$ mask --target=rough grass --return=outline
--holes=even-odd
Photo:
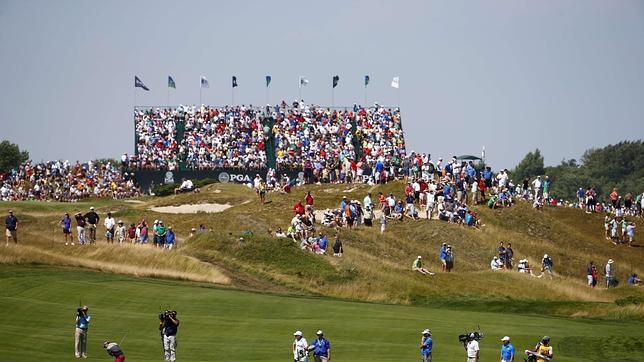
[[[361,200],[369,190],[376,201],[379,191],[402,196],[403,183],[396,182],[382,186],[318,185],[296,189],[291,195],[268,194],[269,203],[261,205],[253,191],[243,186],[215,184],[204,188],[200,194],[188,194],[159,198],[143,197],[137,203],[108,200],[95,200],[74,204],[36,203],[10,203],[21,221],[20,237],[24,243],[0,258],[1,263],[38,263],[70,265],[129,274],[230,284],[236,287],[292,293],[320,295],[343,299],[405,304],[461,306],[472,305],[485,309],[493,305],[517,311],[561,315],[591,316],[597,318],[644,318],[642,308],[635,305],[617,305],[614,300],[644,297],[643,289],[624,286],[630,272],[642,273],[644,247],[616,247],[603,239],[603,220],[601,215],[588,215],[578,210],[549,208],[539,213],[523,202],[510,209],[492,210],[482,206],[476,209],[486,226],[481,231],[432,220],[390,222],[384,236],[377,230],[364,227],[338,230],[345,247],[345,257],[317,256],[300,251],[291,240],[267,238],[266,229],[286,228],[292,216],[292,204],[310,190],[314,194],[316,210],[337,207],[342,195]],[[178,250],[165,254],[146,247],[129,246],[120,248],[100,244],[95,248],[64,248],[57,223],[63,211],[85,210],[92,204],[102,212],[113,211],[116,218],[128,222],[161,219],[176,230],[180,241]],[[488,271],[488,265],[500,241],[512,242],[516,260],[527,257],[533,266],[538,266],[544,253],[553,255],[557,277],[538,279],[517,273]],[[585,285],[586,264],[593,259],[601,269],[608,258],[614,259],[621,286],[607,291],[602,289],[590,290]],[[442,242],[453,244],[456,257],[454,273],[426,277],[411,272],[411,264],[416,255],[423,255],[426,267],[439,272],[438,250]],[[149,207],[202,202],[230,203],[236,206],[217,214],[162,214],[149,211]],[[203,223],[210,231],[187,240],[189,229]],[[644,229],[644,224],[638,219],[638,230]],[[336,231],[321,227],[329,235]]]

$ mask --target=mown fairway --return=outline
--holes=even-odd
[[[144,279],[72,268],[2,265],[0,269],[0,303],[4,312],[0,338],[0,360],[13,362],[24,361],[73,361],[73,321],[79,300],[88,305],[93,318],[89,336],[89,361],[110,360],[101,347],[102,340],[108,338],[118,340],[127,332],[123,347],[129,361],[162,361],[157,315],[160,310],[170,307],[175,308],[182,323],[179,334],[178,361],[291,361],[290,346],[293,331],[300,328],[310,341],[318,327],[323,329],[332,343],[333,361],[418,361],[417,346],[421,328],[429,327],[433,331],[436,361],[463,361],[464,352],[457,342],[457,335],[479,324],[488,337],[482,341],[482,361],[498,361],[498,338],[510,334],[518,351],[534,344],[543,334],[552,335],[557,361],[642,361],[644,326],[641,322],[612,322],[583,319],[556,318],[485,312],[360,303],[323,299],[269,295],[215,288],[202,284]]]

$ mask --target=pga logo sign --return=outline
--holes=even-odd
[[[251,182],[251,178],[247,175],[241,174],[228,174],[227,172],[223,172],[218,175],[218,180],[223,183],[233,182],[244,183]]]

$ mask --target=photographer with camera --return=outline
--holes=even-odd
[[[467,354],[467,362],[478,362],[480,353],[479,344],[476,338],[476,333],[470,333],[467,337],[466,341],[462,341]]]
[[[87,333],[91,316],[88,315],[88,306],[78,307],[75,322],[75,358],[87,358],[86,351],[87,353]]]
[[[165,361],[176,361],[176,347],[177,345],[176,336],[180,322],[176,317],[178,312],[169,310],[159,314],[160,323],[159,328],[161,332],[163,340],[164,354]]]
[[[420,346],[421,354],[421,358],[422,362],[432,362],[432,357],[433,341],[431,337],[431,332],[428,328],[422,331],[422,336]]]

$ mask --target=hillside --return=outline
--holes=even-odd
[[[266,237],[266,229],[286,228],[292,216],[291,206],[309,190],[314,194],[316,210],[336,207],[342,195],[361,200],[369,190],[376,196],[379,191],[402,195],[402,183],[392,183],[384,186],[323,185],[300,188],[288,195],[269,194],[269,204],[259,205],[253,192],[244,187],[230,184],[217,184],[206,187],[202,193],[125,201],[101,200],[70,204],[24,202],[4,204],[13,209],[21,221],[21,244],[4,249],[0,261],[5,264],[46,264],[72,266],[140,276],[178,279],[212,283],[233,288],[387,303],[473,308],[559,315],[588,316],[615,319],[633,318],[644,319],[644,310],[640,303],[644,296],[642,289],[625,286],[626,276],[632,272],[641,273],[644,259],[644,241],[631,248],[614,246],[603,238],[603,219],[601,215],[589,215],[574,209],[549,209],[539,212],[522,203],[511,209],[491,210],[481,206],[477,210],[485,225],[481,231],[432,220],[390,222],[384,236],[375,228],[341,229],[340,235],[345,247],[345,257],[318,256],[300,251],[291,240]],[[181,242],[179,249],[172,252],[136,245],[108,246],[102,240],[95,246],[76,247],[64,246],[57,222],[65,211],[87,210],[93,204],[102,215],[109,210],[127,223],[142,220],[162,219],[176,230]],[[515,272],[494,272],[487,269],[499,241],[512,242],[516,260],[525,257],[536,266],[545,252],[553,256],[557,277],[539,279]],[[614,259],[618,277],[622,283],[618,288],[589,290],[585,284],[586,263],[592,259],[601,267],[609,257]],[[438,250],[442,242],[451,243],[455,249],[456,260],[454,272],[430,277],[410,272],[411,264],[416,255],[422,255],[430,271],[439,271]],[[166,214],[150,211],[150,207],[190,204],[202,202],[234,205],[221,213]],[[189,229],[200,224],[212,230],[187,239]],[[644,229],[643,221],[637,220],[637,230]],[[321,228],[330,235],[332,230]]]

